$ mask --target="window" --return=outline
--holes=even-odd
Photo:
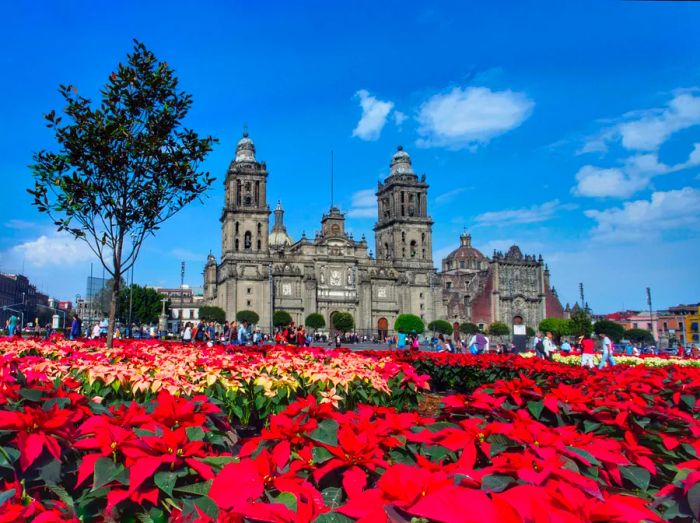
[[[259,238],[257,241],[257,249],[258,251],[261,250],[261,241]]]
[[[425,296],[424,295],[423,293],[420,293],[419,296],[421,299]]]
[[[251,294],[252,292],[252,288],[248,287],[247,290],[247,294]]]
[[[424,243],[425,243],[425,233],[421,233],[421,242]]]
[[[416,247],[417,247],[415,239],[410,242],[410,254],[413,259],[416,255]]]
[[[447,289],[451,289],[452,287],[452,282],[448,282],[450,281],[446,282],[446,287]]]
[[[465,269],[465,263],[464,261],[460,261],[460,267],[461,269]]]
[[[633,328],[638,328],[638,323],[634,322],[636,323],[633,323]]]
[[[237,222],[239,221],[235,222],[235,233],[236,235],[239,234],[239,222]]]
[[[652,323],[648,322],[647,325],[647,330],[652,330]]]
[[[246,250],[250,250],[252,246],[252,236],[250,232],[251,231],[246,231],[244,237],[244,249]]]
[[[402,242],[405,242],[406,238],[405,236],[405,232],[402,232],[401,234]]]
[[[250,307],[251,305],[251,301],[249,300],[247,300],[247,306]]]
[[[426,251],[424,247],[422,250],[422,258],[424,258],[425,260],[426,255]]]
[[[238,251],[239,249],[239,240],[237,239],[235,239],[235,251]]]

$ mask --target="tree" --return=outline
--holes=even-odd
[[[337,312],[331,316],[331,320],[333,328],[343,333],[343,334],[353,329],[354,325],[354,320],[352,316],[349,312]]]
[[[217,306],[205,306],[207,305],[199,307],[199,319],[200,319],[206,322],[213,321],[216,323],[224,323],[226,320],[226,316],[225,311],[221,308]]]
[[[535,336],[536,332],[535,331],[532,327],[527,326],[526,329],[526,334],[528,337],[532,337]]]
[[[208,172],[199,170],[199,165],[211,150],[216,140],[211,137],[200,138],[198,134],[181,126],[192,104],[192,96],[179,89],[174,70],[161,61],[140,42],[135,41],[132,53],[127,55],[127,64],[121,64],[111,73],[97,106],[88,98],[78,95],[75,86],[61,85],[58,89],[66,104],[64,111],[68,123],[62,124],[62,118],[53,110],[44,116],[59,145],[57,152],[39,151],[33,155],[34,188],[29,190],[39,211],[50,215],[58,229],[86,242],[115,282],[110,302],[107,346],[111,348],[121,279],[135,263],[145,238],[154,234],[162,224],[192,201],[200,199],[214,180]]]
[[[475,324],[470,322],[466,322],[466,323],[461,324],[459,328],[460,332],[461,332],[466,335],[471,335],[475,334],[479,331],[479,327]]]
[[[310,313],[306,318],[305,323],[307,327],[316,330],[324,328],[326,324],[325,319],[322,314],[316,313]]]
[[[129,322],[129,306],[131,298],[132,309],[131,320],[135,324],[153,323],[157,322],[163,308],[162,301],[164,295],[159,293],[154,289],[135,284],[130,288],[124,288],[120,290],[118,298],[118,306],[117,317],[123,322]],[[166,315],[170,308],[170,303],[166,301]]]
[[[576,337],[585,336],[590,335],[592,331],[592,325],[589,317],[587,313],[583,311],[578,311],[573,314],[569,320],[570,324],[570,334]]]
[[[442,320],[434,320],[428,324],[428,330],[432,331],[435,333],[446,335],[451,335],[453,331],[453,327],[448,321]]]
[[[259,321],[259,315],[255,311],[249,310],[244,310],[236,312],[236,321],[241,322],[246,321],[250,325],[256,325]]]
[[[279,328],[288,326],[292,323],[292,319],[290,314],[286,311],[282,310],[279,310],[274,312],[273,319],[273,325]]]
[[[596,334],[605,333],[613,342],[617,343],[623,338],[625,334],[625,330],[623,326],[617,323],[610,320],[599,320],[593,325],[593,329]]]
[[[571,322],[568,320],[560,318],[545,318],[540,323],[538,327],[542,333],[551,332],[555,338],[559,338],[562,336],[566,336],[571,334]]]
[[[407,334],[411,333],[420,334],[424,333],[425,327],[423,320],[418,316],[410,314],[401,314],[397,316],[394,325],[394,330],[401,333]]]
[[[633,343],[638,343],[650,345],[654,343],[654,339],[652,333],[648,330],[636,328],[632,328],[624,332],[625,339],[626,338]]]
[[[490,335],[497,336],[505,336],[510,333],[510,329],[505,323],[498,321],[492,323],[489,327],[488,332]]]

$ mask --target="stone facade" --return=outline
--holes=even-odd
[[[268,173],[265,164],[256,160],[254,142],[245,134],[237,146],[236,155],[227,172],[225,205],[222,215],[222,256],[219,262],[210,253],[204,272],[204,293],[206,302],[222,307],[231,319],[239,310],[253,310],[260,315],[260,326],[268,328],[275,310],[286,310],[297,323],[304,323],[307,314],[317,312],[323,315],[327,325],[332,325],[331,318],[335,312],[348,312],[352,314],[358,332],[385,334],[390,332],[398,313],[414,313],[428,321],[445,315],[441,289],[432,259],[432,222],[427,209],[427,182],[413,172],[409,155],[400,148],[392,158],[389,176],[378,187],[378,217],[375,227],[377,260],[370,256],[366,238],[356,239],[345,230],[345,215],[335,206],[322,216],[320,231],[312,238],[304,236],[294,242],[287,232],[282,205],[278,202],[274,212],[275,222],[271,232],[269,226],[270,210],[265,197]]]
[[[550,285],[550,273],[541,256],[524,255],[515,244],[505,253],[495,251],[489,259],[471,245],[471,236],[465,232],[460,238],[460,247],[451,253],[443,260],[440,278],[443,286],[448,320],[459,323],[468,321],[484,327],[498,320],[510,325],[514,316],[522,317],[525,325],[536,328],[540,321],[547,317],[564,317],[564,312],[555,290]]]
[[[207,303],[222,307],[231,319],[239,310],[253,310],[260,315],[260,325],[267,330],[275,310],[286,310],[297,323],[303,323],[308,313],[321,313],[329,326],[334,312],[350,312],[358,332],[382,336],[391,332],[398,313],[412,313],[428,321],[446,318],[456,322],[469,321],[487,324],[497,320],[506,321],[517,311],[530,324],[543,318],[549,301],[556,298],[549,289],[548,274],[541,261],[512,250],[489,260],[471,246],[471,237],[463,234],[460,247],[444,260],[440,274],[434,267],[432,256],[432,220],[428,212],[426,178],[414,173],[409,155],[400,146],[391,159],[389,175],[377,188],[378,217],[374,227],[376,260],[369,252],[367,238],[355,239],[345,229],[345,215],[335,206],[322,216],[320,231],[312,238],[304,236],[295,241],[288,234],[284,221],[284,211],[280,202],[275,206],[273,228],[269,225],[270,209],[266,198],[268,173],[265,163],[257,161],[253,141],[244,132],[225,178],[226,197],[222,216],[222,255],[219,261],[210,253],[204,272],[204,297]]]

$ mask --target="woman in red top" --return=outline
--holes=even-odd
[[[579,342],[581,347],[582,353],[581,366],[587,366],[590,368],[594,368],[594,343],[592,339],[588,336],[583,336],[579,338]]]

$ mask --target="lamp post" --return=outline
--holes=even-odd
[[[181,329],[181,320],[183,316],[184,298],[183,294],[184,292],[185,263],[185,261],[181,261],[181,280],[179,298],[180,296],[180,305],[179,312],[176,324],[177,326],[177,332],[180,333]]]
[[[271,262],[269,265],[269,272],[270,302],[270,311],[269,330],[270,338],[273,338],[274,331],[273,329],[274,325],[273,321],[274,313],[274,293],[273,270],[273,266]]]

